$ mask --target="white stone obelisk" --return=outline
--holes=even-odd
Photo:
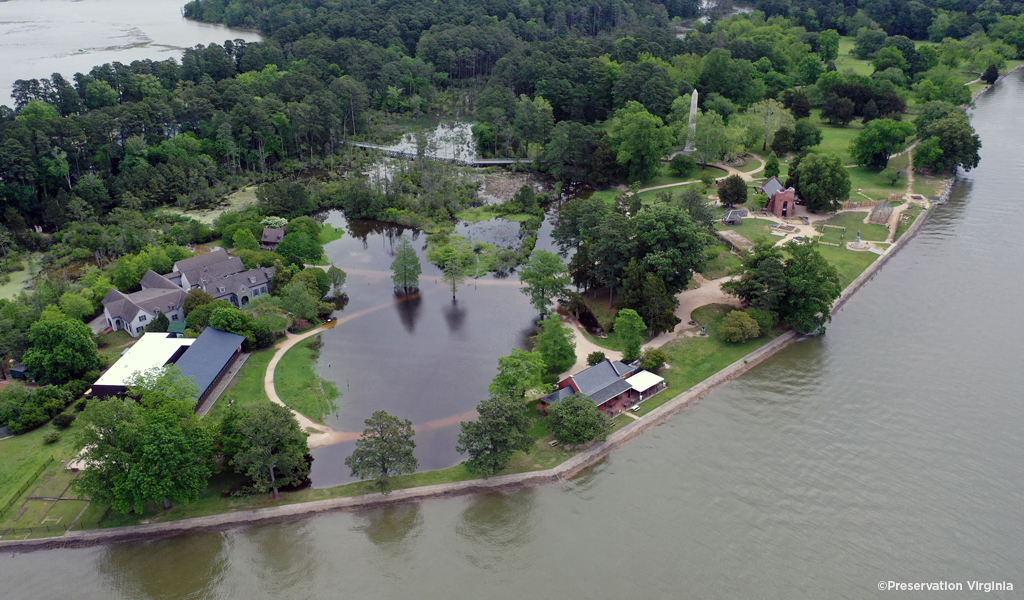
[[[696,134],[696,116],[698,100],[698,92],[694,88],[691,98],[691,104],[689,118],[689,132],[684,150],[687,154],[693,151]]]

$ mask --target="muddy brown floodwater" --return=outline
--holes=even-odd
[[[1020,366],[1024,321],[1019,309],[1024,292],[1024,212],[1019,209],[1024,179],[1024,79],[1018,73],[978,100],[972,119],[984,143],[981,167],[964,176],[947,204],[937,208],[918,236],[837,314],[824,337],[793,345],[571,481],[533,490],[425,502],[386,510],[331,514],[300,521],[152,542],[0,557],[0,597],[9,600],[68,597],[78,600],[421,598],[723,599],[886,598],[878,582],[1009,582],[1016,591],[985,594],[986,598],[1017,598],[1024,587],[1024,370]],[[443,303],[427,295],[413,328],[456,346],[460,331],[445,318]],[[500,322],[466,292],[465,334]],[[506,345],[529,319],[514,310],[503,319]],[[433,381],[440,389],[458,389],[460,370],[454,363]],[[387,352],[411,336],[396,313]],[[397,377],[406,366],[397,360],[378,371]],[[900,599],[938,596],[904,591]],[[951,598],[974,597],[966,591],[940,595]],[[357,341],[366,350],[377,342]]]

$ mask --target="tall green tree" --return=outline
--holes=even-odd
[[[681,320],[673,314],[678,302],[668,292],[663,281],[655,275],[647,273],[634,258],[625,269],[617,306],[620,310],[626,308],[636,311],[648,326],[648,334],[652,336],[662,332],[672,331]]]
[[[259,245],[253,233],[248,229],[238,229],[234,234],[232,240],[234,248],[236,252],[244,250],[258,250]]]
[[[90,293],[87,289],[79,292],[70,291],[66,292],[61,296],[59,301],[61,309],[69,318],[79,320],[86,316],[90,315],[95,311],[92,302],[85,297]]]
[[[528,262],[520,268],[520,280],[526,285],[519,290],[529,297],[531,303],[543,316],[548,313],[551,302],[564,295],[570,283],[566,267],[557,255],[543,250],[538,250],[533,252]]]
[[[754,115],[761,126],[761,133],[763,140],[762,150],[766,150],[776,131],[783,127],[792,126],[794,120],[791,114],[781,103],[776,100],[770,98],[752,105],[748,109],[748,114]]]
[[[840,40],[840,34],[835,29],[829,29],[820,33],[817,40],[818,49],[818,53],[821,60],[826,62],[837,60]]]
[[[556,439],[563,444],[572,445],[585,444],[593,440],[603,441],[606,437],[611,428],[611,420],[601,411],[590,397],[580,394],[573,394],[550,407],[548,411],[550,418],[552,431]]]
[[[535,351],[542,357],[549,372],[554,373],[563,373],[572,367],[576,362],[575,341],[572,330],[562,324],[557,314],[552,313],[541,322],[541,331],[538,335]]]
[[[849,152],[857,162],[880,170],[886,167],[890,157],[905,141],[915,130],[914,125],[908,122],[885,119],[876,119],[867,123],[864,128],[851,142],[849,146]]]
[[[544,390],[543,376],[547,369],[543,356],[537,351],[527,352],[514,348],[509,356],[499,358],[498,373],[489,386],[489,390],[492,395],[501,395],[513,398],[523,398],[529,390]]]
[[[786,248],[790,255],[786,262],[787,293],[782,303],[781,318],[790,324],[801,333],[808,333],[819,329],[824,332],[824,324],[831,321],[831,305],[840,295],[842,290],[837,269],[824,258],[813,244],[803,244],[789,243]]]
[[[782,302],[788,290],[788,283],[785,272],[784,257],[780,248],[767,241],[763,241],[756,245],[754,250],[743,260],[743,269],[739,278],[722,284],[722,289],[740,298],[753,307],[777,315],[781,309]]]
[[[927,168],[933,172],[944,172],[959,168],[969,171],[979,165],[981,141],[963,110],[958,110],[945,117],[934,121],[921,131],[921,138],[925,141],[914,155],[915,167]],[[926,145],[930,145],[931,152],[922,151]]]
[[[230,464],[237,472],[251,479],[253,490],[260,494],[272,491],[275,500],[280,499],[279,488],[301,484],[310,474],[310,465],[306,459],[308,434],[304,432],[289,410],[277,404],[260,404],[241,409],[232,409],[221,425],[221,430],[232,450]]]
[[[291,281],[285,286],[280,295],[280,302],[283,309],[291,313],[299,319],[310,320],[317,316],[318,308],[318,300],[305,284],[300,281]]]
[[[195,383],[172,365],[136,375],[128,383],[127,398],[90,403],[80,417],[84,427],[79,428],[79,441],[85,449],[83,456],[86,467],[74,484],[76,490],[120,512],[142,511],[149,502],[162,502],[167,509],[172,502],[191,504],[206,487],[213,468],[213,435],[194,413],[193,406],[199,391]]]
[[[745,181],[738,175],[733,175],[727,176],[720,186],[718,191],[719,198],[722,204],[728,207],[743,204],[747,201],[748,195],[748,189]]]
[[[614,293],[620,273],[634,253],[636,248],[631,221],[619,212],[610,212],[602,219],[594,231],[594,240],[591,246],[591,256],[596,265],[594,272],[596,279],[605,285],[609,292],[609,308],[613,305]]]
[[[670,293],[675,294],[686,288],[693,272],[703,272],[706,260],[705,247],[712,240],[706,229],[691,219],[688,211],[678,206],[661,203],[656,203],[642,209],[631,221],[632,228],[635,233],[635,255],[647,271],[661,278]]]
[[[332,264],[328,270],[327,268],[327,275],[331,281],[331,285],[334,289],[334,296],[341,296],[341,289],[345,284],[345,280],[348,279],[348,273],[337,267]]]
[[[466,280],[465,267],[461,256],[453,254],[446,261],[444,265],[442,279],[451,290],[453,299],[455,300],[458,287]]]
[[[627,168],[629,181],[645,181],[657,175],[661,160],[671,147],[675,138],[673,129],[664,125],[661,118],[650,113],[638,101],[628,101],[624,108],[617,111],[611,125],[609,140],[616,153],[616,161]]]
[[[390,494],[391,478],[396,475],[414,473],[419,464],[413,453],[415,448],[413,424],[410,420],[402,420],[382,410],[378,410],[364,422],[366,426],[356,444],[355,450],[344,462],[350,468],[352,476],[362,479],[374,478],[374,485],[383,494]]]
[[[797,193],[806,203],[808,210],[819,212],[834,210],[849,198],[851,187],[850,175],[839,156],[831,152],[826,153],[810,154],[802,159],[796,169],[790,169],[798,173]]]
[[[520,399],[500,394],[493,395],[479,404],[477,408],[478,416],[477,421],[465,421],[461,423],[461,431],[458,437],[457,451],[468,456],[466,466],[470,473],[486,478],[500,473],[507,465],[516,451],[528,452],[533,446],[534,441],[530,434],[530,422],[527,416],[525,406]]]
[[[44,320],[38,321],[31,326],[29,334],[29,348],[25,353],[22,362],[34,378],[43,383],[61,384],[80,377],[86,373],[99,367],[100,363],[96,345],[92,337],[92,330],[83,322],[71,319],[54,321]]]
[[[409,239],[402,235],[399,239],[396,247],[394,260],[391,267],[394,286],[408,292],[418,288],[419,279],[422,269],[419,258]]]
[[[576,182],[586,180],[587,174],[591,167],[592,157],[598,146],[599,140],[598,135],[594,128],[574,121],[562,121],[555,125],[550,134],[550,140],[545,147],[541,160],[551,175],[557,179],[564,181]]]
[[[695,139],[693,145],[694,151],[692,155],[697,162],[705,166],[718,162],[732,146],[732,141],[729,135],[724,121],[720,115],[713,110],[698,112],[696,119]]]
[[[640,357],[642,344],[647,330],[647,326],[637,312],[631,309],[624,309],[617,312],[614,328],[624,346],[623,361],[631,361]]]

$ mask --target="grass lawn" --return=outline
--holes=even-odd
[[[914,207],[907,209],[902,212],[894,240],[897,240],[911,227],[913,223],[920,215],[924,210],[918,206],[914,206]]]
[[[685,177],[677,177],[670,172],[667,166],[662,166],[659,171],[659,175],[652,179],[643,183],[643,188],[689,181],[697,181],[706,173],[717,179],[726,176],[727,172],[722,169],[713,167],[706,168],[688,173]]]
[[[859,211],[848,211],[839,213],[818,225],[816,229],[821,232],[833,235],[834,229],[824,229],[819,226],[823,224],[839,227],[846,227],[846,231],[843,237],[844,241],[851,241],[855,239],[857,230],[861,231],[862,239],[870,241],[884,241],[888,235],[888,229],[884,226],[872,223],[866,224],[862,222],[867,213]],[[837,241],[826,237],[826,241],[837,243]]]
[[[343,229],[334,227],[328,223],[323,223],[318,240],[320,244],[325,244],[340,239],[344,233]]]
[[[871,252],[859,252],[850,250],[843,247],[835,247],[818,245],[817,248],[824,258],[836,267],[839,273],[841,287],[845,288],[871,264],[877,259],[878,255]],[[847,240],[852,239],[847,235]]]
[[[698,189],[698,191],[703,191],[703,183],[695,183],[693,184],[681,185],[663,189],[642,192],[638,195],[643,206],[652,205],[656,200],[659,194],[675,196],[680,196],[686,189]]]
[[[74,441],[77,424],[73,424],[69,429],[61,431],[50,423],[24,434],[10,437],[0,441],[0,507],[6,506],[24,484],[32,480],[31,486],[41,485],[44,481],[34,482],[39,479],[36,472],[52,457],[56,460],[46,468],[52,471],[60,466],[60,461],[71,459],[76,455],[78,449]],[[53,444],[45,444],[42,439],[46,433],[55,430],[60,431],[61,439]],[[17,515],[17,509],[13,507],[2,518],[7,519]],[[18,495],[25,496],[27,491]]]
[[[714,258],[707,261],[703,275],[710,279],[716,279],[728,275],[732,269],[740,267],[743,259],[732,253],[725,245],[717,244],[709,247],[718,251],[718,255]]]
[[[875,200],[887,200],[891,194],[902,194],[907,188],[907,181],[901,177],[894,185],[889,185],[889,182],[882,178],[881,171],[877,171],[868,167],[854,167],[846,170],[850,173],[850,202],[861,202],[868,199]]]
[[[929,197],[938,197],[946,183],[948,176],[942,176],[924,175],[916,172],[913,187],[913,193]]]
[[[840,156],[844,165],[851,165],[855,163],[848,150],[849,144],[859,133],[863,129],[863,125],[856,119],[844,127],[834,126],[820,119],[820,109],[812,109],[811,120],[820,126],[822,134],[822,142],[808,151],[817,153],[828,152],[834,152]]]
[[[742,172],[747,173],[751,172],[757,169],[763,164],[763,160],[759,156],[751,155],[747,157],[747,164],[743,167],[736,168],[737,170]]]
[[[120,330],[105,334],[100,334],[99,339],[104,345],[98,349],[98,353],[112,364],[121,354],[126,349],[135,343],[138,339],[132,337],[124,330]]]
[[[218,420],[227,410],[229,405],[241,407],[270,402],[264,390],[264,378],[267,366],[274,355],[274,349],[264,349],[252,353],[238,372],[229,385],[210,410],[207,416]]]
[[[709,336],[686,338],[666,344],[662,348],[668,356],[668,368],[662,370],[658,373],[664,377],[668,386],[666,390],[640,404],[641,409],[638,414],[644,415],[686,390],[741,358],[769,341],[782,332],[776,331],[769,335],[738,344],[727,343],[718,336],[718,327],[726,314],[736,309],[728,305],[714,304],[695,309],[692,314],[692,318],[707,329]]]
[[[482,206],[464,210],[457,213],[455,218],[466,221],[475,222],[488,221],[497,218],[502,218],[509,221],[518,222],[523,222],[529,219],[532,215],[525,213],[520,213],[508,215],[500,214],[490,205]]]
[[[744,218],[742,225],[730,226],[724,226],[720,223],[716,223],[716,229],[722,230],[727,229],[735,231],[750,241],[756,243],[759,238],[767,238],[771,237],[769,233],[770,225],[774,223],[765,219],[749,218]]]
[[[858,74],[863,75],[869,75],[874,72],[874,68],[869,61],[859,59],[850,53],[855,44],[855,36],[843,36],[840,40],[837,59],[834,61],[837,70],[841,73],[851,69]]]
[[[315,375],[312,365],[319,356],[318,345],[321,339],[317,335],[300,342],[286,352],[276,367],[274,381],[277,394],[286,405],[315,421],[320,421],[326,415],[336,411],[337,407],[334,401],[339,395],[333,383],[324,381]]]

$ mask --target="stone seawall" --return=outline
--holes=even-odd
[[[745,373],[801,337],[797,332],[788,331],[737,361],[668,401],[641,418],[628,424],[610,435],[606,441],[594,444],[550,470],[532,472],[398,490],[386,496],[375,494],[306,502],[246,511],[241,511],[161,523],[85,531],[72,531],[60,537],[23,540],[0,541],[0,551],[20,552],[56,548],[82,547],[94,545],[166,538],[189,533],[223,530],[246,525],[294,521],[326,512],[373,509],[426,500],[521,489],[565,481],[604,459],[614,450],[694,404],[721,385]],[[931,213],[930,207],[918,217],[908,231],[846,288],[834,304],[833,314],[837,313],[878,271],[916,235]],[[947,182],[939,202],[948,200],[956,177]]]

